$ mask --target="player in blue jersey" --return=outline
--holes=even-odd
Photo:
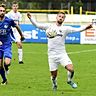
[[[7,83],[7,79],[5,73],[6,71],[7,73],[9,69],[8,68],[10,65],[11,60],[12,56],[12,52],[11,47],[12,45],[11,40],[12,40],[11,37],[12,32],[13,34],[11,27],[15,27],[18,31],[21,37],[21,40],[24,40],[24,38],[21,31],[19,26],[11,19],[9,19],[9,18],[5,16],[6,10],[4,5],[2,3],[0,6],[0,74],[3,80],[1,83],[1,85],[6,85]]]

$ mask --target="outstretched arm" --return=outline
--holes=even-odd
[[[46,30],[48,28],[48,24],[39,23],[35,21],[32,17],[30,13],[27,13],[27,16],[30,20],[33,25],[41,29]]]
[[[92,28],[92,24],[89,24],[89,25],[85,27],[85,28],[81,30],[81,32],[86,30]]]
[[[92,28],[92,24],[88,24],[90,25],[79,27],[81,28],[74,28],[72,27],[68,28],[68,30],[69,28],[68,33],[73,32],[82,32],[88,29]]]

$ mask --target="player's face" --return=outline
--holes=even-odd
[[[13,11],[16,12],[17,12],[18,8],[18,4],[13,4],[12,7]]]
[[[4,18],[5,14],[5,8],[1,7],[0,8],[0,18]]]
[[[65,14],[60,13],[56,15],[58,16],[56,17],[57,21],[58,24],[62,24],[65,19]]]

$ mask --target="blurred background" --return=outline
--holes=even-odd
[[[96,11],[96,6],[95,8],[96,4],[96,1],[94,0],[16,0],[18,3],[19,1],[20,9],[44,9],[48,10],[53,9],[51,10],[56,9],[63,9],[70,10],[71,6],[75,7],[74,8],[74,12],[75,14],[79,14],[79,9],[81,6],[83,10],[83,14],[85,14],[87,10],[88,11]],[[6,3],[8,9],[9,8],[11,7],[11,4],[13,0],[0,0],[0,2],[2,2]]]
[[[26,13],[29,12],[35,13],[37,14],[33,14],[34,18],[38,21],[47,22],[53,22],[55,21],[54,18],[51,17],[54,17],[49,14],[54,14],[58,12],[60,10],[64,10],[67,15],[68,13],[68,20],[66,17],[65,23],[70,24],[68,23],[73,24],[83,24],[92,22],[93,18],[95,20],[96,17],[94,16],[87,16],[85,20],[85,16],[83,15],[94,15],[96,14],[95,10],[96,12],[95,4],[96,6],[96,1],[94,0],[15,0],[16,1],[19,3],[19,10],[22,14],[22,22],[20,23],[31,23],[28,20],[27,16],[26,18]],[[7,13],[11,8],[11,5],[14,0],[4,0],[0,0],[0,3],[2,3],[2,2],[6,4],[7,9]],[[73,17],[73,14],[77,14],[75,15]],[[78,13],[79,15],[79,16],[77,15]],[[84,16],[81,16],[82,15]]]

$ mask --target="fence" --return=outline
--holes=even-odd
[[[20,8],[19,10],[22,14],[22,22],[20,23],[27,24],[25,23],[30,24],[29,20],[26,15],[27,11],[28,12],[32,13],[32,15],[37,21],[42,22],[50,22],[48,23],[53,22],[55,21],[56,13],[61,10],[22,10]],[[81,6],[79,11],[80,11],[79,13],[81,14],[74,14],[74,8],[72,5],[70,10],[62,10],[63,11],[65,12],[67,16],[66,15],[65,23],[70,24],[81,24],[79,25],[92,22],[92,19],[96,19],[96,16],[92,14],[96,14],[96,12],[86,11],[86,15],[84,14],[82,14],[82,10],[83,11]],[[11,10],[9,9],[7,9],[7,12]],[[93,15],[89,15],[89,13],[91,14]]]

